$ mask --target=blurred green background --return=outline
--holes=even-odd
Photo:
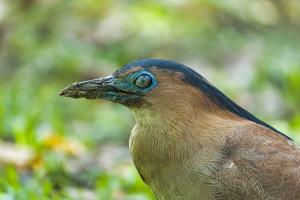
[[[124,107],[104,101],[75,100],[59,97],[58,92],[72,82],[108,75],[121,66],[131,61],[148,57],[156,57],[176,60],[194,68],[242,106],[293,138],[299,144],[300,138],[300,1],[296,0],[157,0],[151,1],[139,0],[0,0],[0,199],[8,200],[15,199],[21,200],[68,199],[141,200],[154,199],[153,195],[142,182],[131,162],[128,152],[128,139],[134,120],[129,111]]]

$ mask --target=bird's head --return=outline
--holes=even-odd
[[[63,96],[75,98],[100,99],[105,99],[122,104],[134,110],[151,108],[160,110],[167,109],[173,109],[179,106],[184,106],[195,103],[193,101],[199,91],[196,87],[196,83],[199,78],[205,80],[192,70],[181,64],[171,61],[159,59],[145,59],[125,65],[110,76],[81,82],[74,83],[63,90],[60,94]]]

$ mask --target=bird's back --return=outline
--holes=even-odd
[[[212,177],[218,187],[216,195],[217,199],[280,199],[289,200],[300,199],[300,149],[291,141],[267,128],[257,125],[250,124],[249,126],[243,128],[244,131],[228,139],[223,150],[224,154],[224,161],[221,168],[213,173]]]
[[[151,131],[159,130],[160,127],[154,128],[136,128],[131,139],[131,153],[136,166],[139,172],[146,182],[161,200],[194,199],[213,199],[234,200],[243,199],[247,200],[258,199],[274,199],[279,200],[300,199],[300,150],[294,143],[283,136],[265,127],[249,121],[233,123],[229,119],[228,123],[224,123],[227,128],[215,129],[218,130],[227,130],[229,133],[221,134],[217,137],[211,137],[209,142],[201,147],[201,145],[189,155],[185,155],[186,159],[172,159],[168,160],[169,153],[162,154],[168,150],[162,148],[164,145],[171,152],[179,152],[178,148],[183,149],[188,149],[191,144],[187,141],[181,144],[176,140],[177,147],[175,147],[169,139],[169,146],[166,146],[163,136],[153,142],[153,137],[158,134]],[[203,128],[198,126],[194,131],[198,130],[200,135],[203,134]],[[189,135],[192,135],[191,130],[187,130]],[[176,130],[172,130],[174,136]],[[207,130],[212,134],[212,130]],[[164,133],[159,133],[159,135],[164,135]],[[157,157],[161,156],[164,160]],[[168,138],[165,134],[164,138]]]

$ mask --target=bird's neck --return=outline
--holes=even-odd
[[[202,149],[219,148],[218,145],[222,145],[222,142],[226,140],[226,136],[228,133],[228,127],[233,127],[237,124],[238,120],[235,120],[231,117],[220,116],[215,113],[207,112],[202,108],[202,113],[198,110],[179,107],[176,109],[170,109],[152,110],[150,109],[140,110],[134,113],[136,120],[136,125],[132,132],[130,143],[131,152],[136,159],[144,160],[142,162],[159,162],[182,161],[186,160],[196,152]]]

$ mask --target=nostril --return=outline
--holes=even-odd
[[[75,87],[79,87],[80,86],[80,82],[75,82],[77,83],[73,83],[72,86]]]

